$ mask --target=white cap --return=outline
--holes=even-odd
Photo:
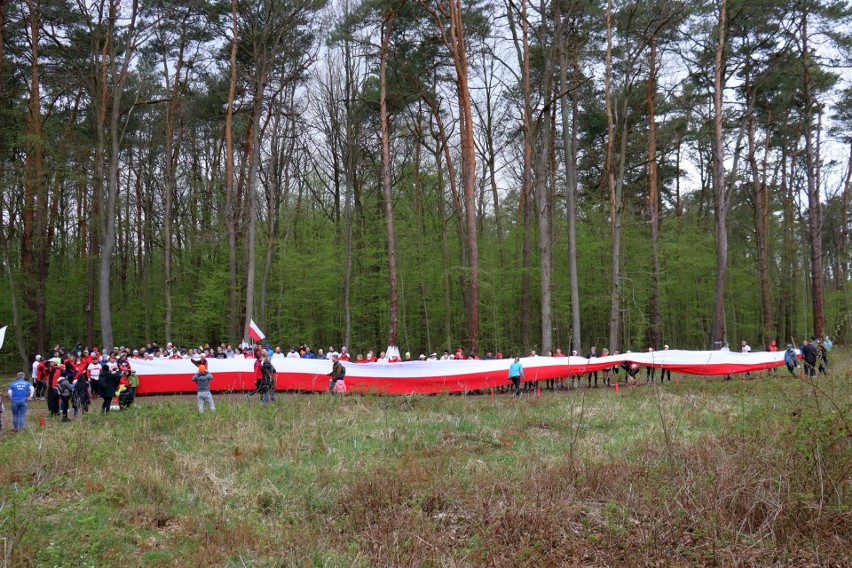
[[[35,360],[39,361],[42,360],[42,356],[39,354],[38,353],[35,357]]]

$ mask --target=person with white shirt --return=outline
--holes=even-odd
[[[751,352],[751,348],[745,340],[744,339],[741,343],[741,352],[744,353],[749,353]],[[750,372],[746,372],[744,376],[745,380],[746,379],[750,378]]]

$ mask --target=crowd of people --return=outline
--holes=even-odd
[[[402,354],[369,351],[352,356],[344,345],[339,352],[332,346],[314,352],[309,345],[291,346],[286,352],[280,346],[272,347],[269,343],[234,347],[224,343],[214,348],[207,344],[194,348],[178,347],[169,342],[161,347],[154,341],[140,348],[116,347],[108,351],[78,344],[68,352],[58,344],[43,357],[39,354],[32,363],[31,382],[20,372],[7,392],[13,410],[13,432],[23,430],[28,401],[46,399],[50,417],[62,417],[63,422],[69,421],[69,411],[76,417],[86,413],[94,400],[101,398],[101,411],[105,413],[116,407],[123,408],[133,404],[139,381],[132,368],[132,361],[136,359],[153,360],[189,359],[198,368],[192,379],[197,384],[199,413],[206,407],[215,412],[215,406],[210,390],[211,375],[207,367],[207,359],[226,359],[240,357],[254,359],[255,391],[244,395],[250,400],[257,394],[262,404],[275,400],[275,368],[272,360],[280,358],[326,359],[332,362],[328,391],[341,393],[346,391],[344,362],[359,364],[449,360],[480,359],[479,355],[458,348],[454,354],[446,349],[440,357],[436,351],[413,359],[409,351]],[[787,370],[795,376],[801,364],[805,375],[811,377],[827,373],[829,352],[832,348],[832,340],[827,336],[822,339],[812,338],[803,342],[797,354],[793,344],[787,344],[784,359]],[[618,383],[620,371],[624,371],[624,385],[637,385],[642,366],[630,361],[600,370],[601,386],[611,387]],[[513,385],[501,388],[520,395],[522,388],[527,391],[539,388],[538,382],[525,382],[520,357],[515,356],[507,376]],[[565,379],[548,379],[543,386],[551,390],[566,389]],[[584,358],[591,359],[610,355],[608,348],[598,352],[596,346],[591,346]],[[598,388],[599,372],[593,371],[586,376],[586,388]],[[645,366],[645,384],[656,381],[657,367]],[[503,359],[503,353],[487,351],[481,359],[486,360]],[[671,380],[671,370],[660,369],[660,381]],[[575,375],[569,388],[580,388],[582,378]],[[545,356],[557,358],[566,356],[559,348]],[[773,339],[767,347],[768,352],[778,352],[777,342]],[[745,353],[752,352],[746,341],[742,341],[740,350]],[[721,351],[730,351],[729,345],[723,344]],[[538,357],[534,349],[527,357]],[[570,355],[579,356],[575,349]]]

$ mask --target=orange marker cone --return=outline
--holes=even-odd
[[[619,386],[618,382],[615,382],[614,385],[615,393],[618,394],[619,392]]]
[[[675,385],[679,385],[679,381],[677,377],[675,379]]]
[[[490,395],[489,397],[490,399],[494,399],[494,394],[493,390],[490,391]]]
[[[43,413],[40,415],[39,426],[42,427],[46,427],[45,416]]]
[[[539,387],[538,386],[536,394],[538,398],[539,397],[541,396],[541,388]]]

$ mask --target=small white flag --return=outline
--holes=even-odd
[[[5,327],[0,328],[0,348],[2,348],[3,342],[4,344],[5,334],[8,326],[3,326]]]

